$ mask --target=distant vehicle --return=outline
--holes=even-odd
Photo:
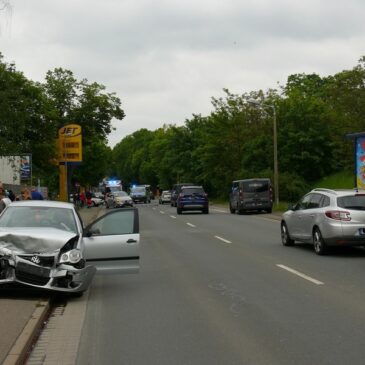
[[[134,203],[142,202],[146,203],[150,203],[151,199],[150,193],[149,186],[143,185],[138,185],[140,186],[135,186],[130,189],[130,196],[132,199]]]
[[[266,178],[256,178],[252,179],[246,179],[233,181],[229,198],[229,208],[231,213],[238,211],[239,214],[249,211],[265,211],[269,213],[272,213],[273,198],[272,185],[270,179]]]
[[[124,191],[115,191],[114,193],[110,194],[109,195],[106,199],[105,203],[107,208],[128,207],[132,207],[133,205],[133,201],[131,197]]]
[[[171,192],[168,190],[163,190],[159,198],[159,204],[161,204],[170,203],[171,201]]]
[[[103,204],[104,204],[104,198],[100,196],[100,195],[96,193],[92,193],[91,201],[91,205],[94,206],[99,206]]]
[[[138,210],[133,208],[112,211],[96,219],[85,228],[81,219],[74,205],[69,203],[41,200],[25,200],[10,203],[0,216],[0,285],[20,284],[35,288],[61,292],[76,293],[81,293],[87,290],[96,271],[100,273],[135,273],[139,271],[139,225]]]
[[[190,183],[180,183],[173,185],[171,192],[171,206],[176,207],[177,205],[177,200],[179,194],[180,194],[182,186],[193,186],[196,184]]]
[[[177,205],[177,214],[180,214],[184,211],[194,211],[199,210],[203,212],[201,213],[208,214],[209,212],[209,204],[207,195],[204,190],[202,186],[182,186],[176,203]]]
[[[313,243],[315,252],[319,255],[323,255],[327,253],[329,246],[365,246],[365,190],[340,190],[322,189],[318,188],[313,190],[304,196],[294,205],[289,207],[288,211],[283,214],[281,224],[281,238],[284,246],[288,246],[292,245],[297,241],[309,243]]]

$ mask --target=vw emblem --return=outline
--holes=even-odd
[[[39,264],[41,261],[39,257],[37,256],[33,256],[31,259],[32,262],[36,264]]]

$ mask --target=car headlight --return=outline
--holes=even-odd
[[[59,262],[62,263],[68,263],[75,264],[79,262],[82,258],[82,254],[81,251],[77,249],[73,249],[73,250],[63,253],[60,258]]]

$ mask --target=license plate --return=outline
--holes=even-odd
[[[49,277],[50,273],[50,269],[46,268],[27,264],[22,262],[18,262],[17,267],[16,265],[16,270],[26,273],[42,277]]]

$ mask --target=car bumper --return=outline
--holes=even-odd
[[[0,275],[0,285],[5,284],[17,283],[36,288],[60,292],[77,293],[87,290],[96,272],[96,268],[92,266],[88,266],[82,269],[77,269],[70,265],[61,264],[56,268],[51,268],[23,263],[22,264],[18,263],[13,266],[10,262],[5,259],[2,259]]]
[[[177,208],[184,210],[201,210],[208,209],[208,204],[206,203],[187,203],[183,204],[177,204]]]
[[[349,224],[338,222],[325,226],[321,228],[322,237],[328,245],[339,246],[356,246],[365,245],[365,224]]]

